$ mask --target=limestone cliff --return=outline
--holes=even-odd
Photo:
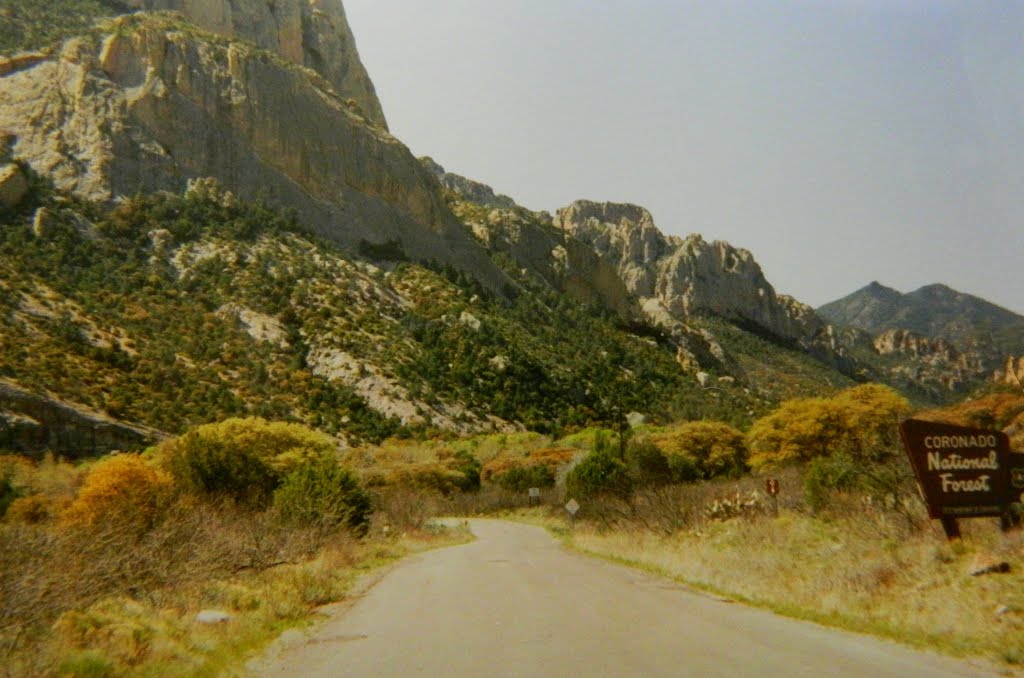
[[[995,382],[1024,388],[1024,357],[1016,359],[1012,356],[1007,358],[1004,369],[996,371],[995,378]]]
[[[340,0],[123,0],[123,4],[131,8],[146,10],[175,10],[202,29],[228,37],[240,38],[278,54],[292,63],[312,68],[326,79],[340,96],[353,99],[367,119],[386,129],[385,117],[373,85],[359,57],[354,38]]]
[[[888,369],[892,377],[901,377],[920,386],[937,385],[948,391],[960,391],[984,378],[987,373],[982,360],[977,354],[963,351],[944,339],[927,337],[907,330],[887,330],[874,338],[874,347],[879,356],[900,358],[899,362]]]
[[[424,157],[419,160],[441,183],[448,190],[464,198],[469,201],[485,207],[510,210],[519,207],[510,196],[496,194],[493,188],[487,185],[454,173],[449,173],[439,164],[430,157]]]
[[[828,326],[808,307],[788,297],[777,295],[750,252],[719,241],[708,243],[699,235],[691,235],[684,239],[665,235],[657,228],[649,212],[635,205],[578,201],[557,212],[553,225],[574,239],[587,244],[603,260],[613,263],[630,294],[635,296],[652,320],[665,324],[703,313],[714,314],[781,339],[800,343],[806,349],[814,348],[833,362],[839,362],[841,347],[828,334]]]
[[[589,247],[552,226],[550,214],[543,212],[534,212],[518,205],[509,196],[496,194],[490,186],[447,171],[432,159],[426,156],[419,161],[448,190],[454,212],[486,250],[509,256],[523,272],[544,284],[566,293],[583,303],[600,305],[622,316],[627,315],[632,307],[628,292],[619,277],[613,263],[603,260]]]
[[[13,153],[62,188],[87,198],[104,200],[158,190],[182,191],[191,179],[211,176],[242,199],[263,199],[297,209],[302,221],[321,235],[353,250],[363,243],[397,242],[416,259],[434,259],[471,272],[492,289],[501,289],[506,280],[447,208],[438,183],[398,140],[381,128],[366,124],[361,112],[317,74],[246,43],[216,38],[170,16],[141,14],[119,18],[102,34],[69,41],[54,56],[19,62],[0,78],[0,131],[14,136]]]

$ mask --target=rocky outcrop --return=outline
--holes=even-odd
[[[177,11],[200,28],[226,37],[239,38],[276,53],[290,62],[313,69],[325,78],[340,96],[354,100],[367,120],[386,129],[385,117],[373,85],[359,57],[354,38],[340,0],[122,0],[123,4],[133,9]]]
[[[927,337],[907,330],[889,330],[878,335],[873,341],[875,350],[880,356],[900,358],[899,364],[892,366],[889,371],[893,377],[902,377],[921,386],[937,385],[947,391],[960,391],[987,374],[982,359],[974,353],[962,351],[946,340]]]
[[[1004,368],[996,372],[995,377],[995,382],[1013,386],[1024,388],[1024,363],[1024,356],[1017,360],[1012,356],[1007,358]]]
[[[38,456],[48,452],[74,459],[96,456],[116,450],[132,450],[144,448],[168,436],[156,430],[116,421],[104,415],[85,408],[28,391],[10,382],[0,380],[0,449]]]
[[[633,307],[626,287],[619,278],[614,263],[601,259],[593,249],[552,226],[550,213],[535,212],[517,205],[512,198],[498,194],[489,186],[449,172],[428,156],[419,160],[450,193],[453,210],[481,245],[490,252],[506,255],[520,268],[520,272],[543,284],[557,289],[586,304],[600,305],[622,316],[627,316]]]
[[[55,56],[0,77],[0,130],[15,135],[14,154],[64,189],[86,198],[104,200],[158,190],[182,191],[191,179],[210,176],[242,199],[264,199],[296,209],[302,221],[319,234],[355,252],[364,243],[398,242],[415,259],[436,260],[472,273],[492,290],[500,291],[507,281],[448,210],[437,182],[404,146],[380,127],[368,126],[359,112],[313,71],[292,65],[255,46],[214,38],[168,17],[141,14],[117,19],[106,36],[68,41]]]
[[[439,181],[445,188],[468,201],[484,207],[509,210],[519,207],[510,196],[497,194],[490,186],[453,173],[449,173],[430,157],[424,157],[419,160]]]
[[[691,235],[684,239],[665,235],[657,228],[649,212],[635,205],[579,201],[557,212],[553,225],[573,239],[586,244],[603,260],[613,264],[626,287],[653,321],[663,324],[706,313],[730,319],[748,328],[784,341],[796,342],[807,348],[813,347],[837,360],[841,347],[828,334],[828,326],[810,308],[788,297],[776,295],[750,252],[719,241],[708,243],[699,235]]]

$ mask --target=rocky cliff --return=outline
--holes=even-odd
[[[433,259],[470,272],[492,289],[500,290],[507,281],[447,208],[437,182],[401,143],[380,127],[367,124],[359,107],[339,95],[322,76],[249,44],[214,37],[173,16],[140,14],[120,18],[101,33],[68,41],[55,55],[0,64],[0,131],[13,136],[13,154],[64,189],[86,198],[104,200],[158,190],[182,191],[191,179],[212,176],[242,199],[263,199],[296,209],[303,222],[320,234],[353,251],[365,243],[395,242],[418,259]]]
[[[652,321],[668,326],[695,315],[711,314],[731,320],[756,332],[795,343],[839,367],[845,363],[841,347],[830,333],[830,328],[811,308],[783,295],[777,295],[750,252],[719,241],[709,243],[696,234],[683,238],[664,235],[656,226],[649,211],[635,205],[578,201],[556,213],[553,225],[573,239],[586,244],[603,260],[615,266],[621,279]]]
[[[928,285],[906,295],[875,282],[854,293],[820,308],[819,313],[837,324],[859,328],[876,336],[875,343],[881,355],[913,358],[905,369],[914,374],[923,374],[926,382],[942,381],[960,389],[995,375],[996,382],[1013,378],[1004,368],[1008,356],[1024,354],[1024,317],[972,295],[962,293],[940,284]],[[919,356],[945,356],[941,361],[922,368]],[[939,376],[940,363],[948,365],[947,372]]]
[[[429,157],[424,157],[419,160],[441,183],[448,190],[475,204],[485,207],[498,209],[513,210],[519,207],[510,196],[496,194],[493,188],[485,184],[454,173],[447,172],[445,168]]]
[[[1020,388],[1024,388],[1024,357],[1017,359],[1010,355],[1007,359],[1004,367],[996,373],[995,377],[997,382],[1012,386],[1016,386]]]
[[[239,38],[276,53],[291,62],[313,69],[326,79],[340,96],[353,99],[366,119],[386,129],[385,117],[373,85],[359,57],[354,38],[340,0],[121,0],[130,8],[146,10],[175,10],[202,29],[228,37]]]
[[[876,337],[873,342],[875,350],[880,356],[898,358],[898,363],[889,367],[889,375],[923,386],[937,386],[942,389],[955,392],[960,391],[984,378],[987,372],[980,357],[974,353],[962,351],[945,339],[928,337],[904,330],[887,330]]]

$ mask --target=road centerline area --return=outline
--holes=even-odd
[[[696,593],[655,576],[567,551],[541,528],[503,521],[471,520],[476,542],[421,554],[395,567],[357,602],[320,626],[307,642],[287,648],[261,668],[259,676],[532,676],[894,676],[968,676],[997,675],[984,665],[913,650],[894,643],[779,616],[771,612]],[[360,639],[341,642],[318,642],[318,638]]]

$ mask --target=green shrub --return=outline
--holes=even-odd
[[[14,484],[13,471],[0,474],[0,520],[4,517],[10,505],[21,496],[21,490]]]
[[[464,479],[459,485],[460,489],[465,492],[474,492],[479,490],[481,486],[481,474],[482,464],[471,453],[465,450],[459,450],[454,456],[458,465],[455,469],[463,475]]]
[[[511,492],[522,493],[533,487],[552,487],[555,483],[555,474],[548,466],[541,464],[535,465],[514,467],[505,472],[493,477],[493,481],[506,490]]]
[[[318,527],[328,529],[344,527],[362,536],[367,531],[372,510],[370,496],[359,483],[353,473],[333,459],[325,458],[299,468],[288,475],[273,496],[273,504],[282,520],[290,524],[302,527]]]
[[[263,509],[270,504],[274,492],[289,473],[332,454],[336,447],[334,441],[325,435],[297,424],[269,422],[259,418],[228,419],[221,423],[202,426],[176,439],[161,444],[155,452],[160,462],[183,488],[199,496],[229,498],[242,505]]]
[[[625,462],[620,458],[609,443],[607,436],[600,434],[595,437],[594,450],[570,471],[566,479],[566,488],[568,495],[579,500],[605,494],[623,497],[628,496],[633,488],[633,482]]]
[[[648,441],[641,440],[630,442],[626,450],[626,458],[625,462],[630,476],[637,486],[645,486],[665,484],[672,480],[672,471],[668,459],[657,446]]]
[[[182,488],[196,495],[211,497],[228,497],[243,505],[255,507],[266,507],[281,480],[279,475],[260,457],[244,449],[238,449],[219,441],[205,440],[191,434],[185,434],[186,447],[169,459],[167,467]]]
[[[817,457],[809,462],[805,470],[803,485],[805,502],[811,510],[817,512],[822,510],[828,506],[832,495],[836,491],[852,489],[857,483],[857,475],[853,459],[847,455],[836,454],[828,457]]]
[[[696,482],[702,479],[703,473],[697,461],[687,454],[668,454],[667,459],[672,481],[682,483],[689,483]]]

